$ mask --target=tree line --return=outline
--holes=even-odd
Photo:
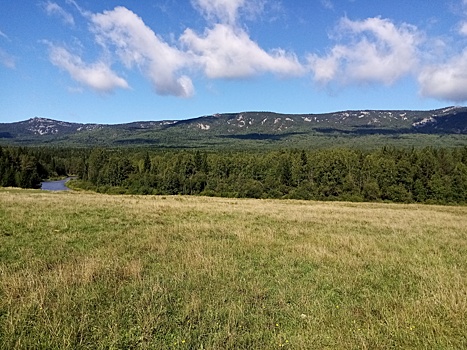
[[[432,203],[450,203],[467,204],[467,147],[447,149],[437,148],[409,149],[386,147],[371,151],[351,149],[330,149],[313,151],[297,150],[262,151],[222,151],[86,148],[77,149],[55,148],[0,147],[0,186],[11,186],[27,188],[38,188],[44,179],[78,174],[79,180],[75,181],[73,186],[103,193],[121,194],[192,195],[255,198],[282,198],[312,200],[378,201]]]
[[[467,148],[443,149],[430,148],[418,149],[401,149],[384,147],[378,150],[364,151],[349,149],[332,149],[315,151],[293,150],[275,151],[219,152],[179,150],[175,151],[138,151],[128,152],[123,150],[93,149],[81,159],[78,173],[80,180],[75,186],[106,193],[174,195],[176,194],[255,198],[283,198],[313,200],[379,201],[433,203],[467,203]]]

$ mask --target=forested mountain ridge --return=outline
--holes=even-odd
[[[342,136],[349,138],[376,135],[386,136],[419,134],[444,135],[467,135],[467,107],[449,107],[432,111],[376,110],[349,111],[321,114],[283,114],[271,112],[254,112],[226,113],[175,121],[145,121],[122,124],[87,124],[64,122],[46,118],[33,118],[25,121],[10,123],[0,123],[0,143],[28,145],[35,144],[90,145],[106,145],[110,146],[129,145],[154,145],[176,147],[205,147],[244,141],[252,142],[263,141],[288,141],[293,142],[299,140],[309,142],[311,137],[315,139]]]

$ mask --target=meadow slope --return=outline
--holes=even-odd
[[[33,190],[0,189],[0,349],[106,349],[110,348],[177,349],[454,349],[467,348],[467,207],[272,200],[260,200],[173,196],[113,196],[88,193],[50,193]]]

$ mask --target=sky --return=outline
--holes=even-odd
[[[214,114],[248,111],[269,111],[281,113],[321,113],[348,110],[376,109],[383,110],[429,110],[467,103],[467,0],[396,0],[386,1],[364,0],[124,0],[1,0],[0,5],[0,122],[14,122],[36,117],[43,117],[70,122],[115,124],[136,121],[179,120]]]

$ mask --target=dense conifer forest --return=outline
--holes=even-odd
[[[378,201],[456,204],[467,204],[467,148],[440,149],[436,148],[408,149],[385,147],[372,151],[348,149],[331,149],[314,151],[294,150],[264,151],[228,151],[113,149],[77,149],[0,147],[0,185],[28,188],[38,188],[42,179],[78,174],[78,179],[71,184],[75,189],[86,189],[103,193],[120,194],[196,195],[253,198],[280,198],[314,200]]]
[[[0,146],[0,187],[40,188],[41,181],[47,179],[64,177],[68,174],[76,174],[78,170],[77,166],[80,160],[87,151],[56,148],[35,148]]]

